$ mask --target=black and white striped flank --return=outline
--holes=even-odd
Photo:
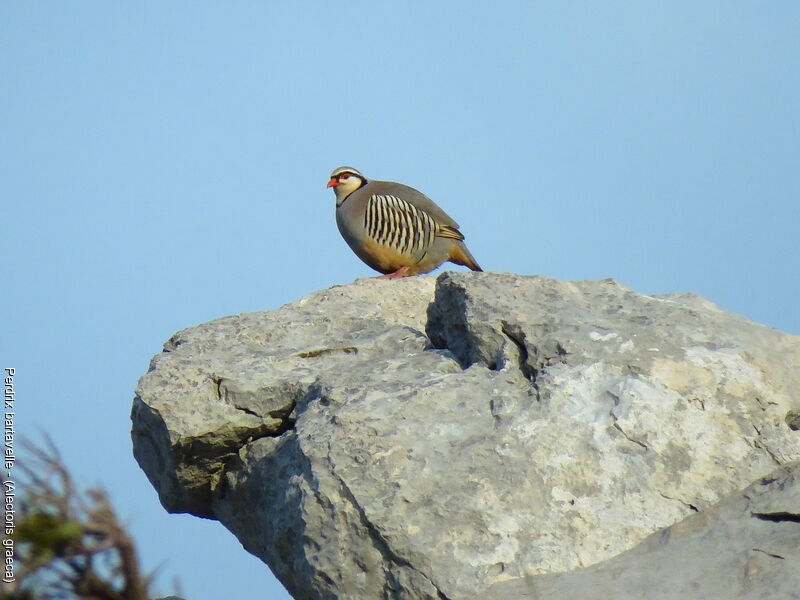
[[[364,219],[364,225],[368,236],[378,243],[389,247],[403,254],[411,254],[426,249],[433,243],[437,228],[436,222],[430,215],[411,204],[395,196],[389,195],[372,195],[368,201]]]

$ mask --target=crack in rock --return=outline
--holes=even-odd
[[[296,353],[293,356],[300,358],[316,358],[323,355],[333,353],[356,354],[358,353],[358,348],[353,346],[349,346],[345,347],[327,348],[329,347],[315,349]]]
[[[346,499],[356,511],[362,524],[367,531],[374,546],[380,553],[386,562],[391,562],[400,567],[404,567],[418,574],[433,587],[437,593],[440,600],[451,600],[432,580],[428,575],[421,571],[408,560],[402,557],[395,552],[377,528],[369,519],[364,509],[359,503],[351,489],[339,474],[335,472],[335,466],[331,463],[330,473],[334,477],[341,487],[342,491],[342,497]]]
[[[765,554],[770,557],[778,559],[785,560],[785,557],[782,556],[777,554],[771,553],[759,548],[753,548],[752,550],[755,552],[759,552]]]
[[[800,430],[800,411],[796,410],[793,410],[786,413],[784,420],[787,425],[792,431],[796,431]]]
[[[695,512],[699,512],[698,507],[679,498],[669,496],[661,491],[659,489],[659,495],[668,500],[672,501],[677,502]]]
[[[518,360],[518,367],[524,377],[530,381],[536,387],[536,378],[538,371],[529,364],[529,353],[525,341],[525,334],[522,330],[515,328],[505,321],[502,321],[501,330],[506,337],[516,346],[518,352],[517,356]]]
[[[783,463],[768,446],[759,439],[754,441],[754,447],[762,450],[766,452],[775,463],[776,465],[781,466]]]
[[[641,447],[646,451],[650,449],[645,443],[630,436],[622,427],[619,423],[618,418],[614,411],[620,402],[620,397],[610,391],[606,390],[606,394],[611,397],[613,404],[609,411],[609,415],[612,420],[612,427],[616,430],[627,440]]]
[[[639,446],[645,450],[649,450],[648,446],[644,443],[632,437],[625,432],[619,424],[616,417],[612,411],[611,415],[614,420],[613,427],[618,431],[629,441]]]
[[[789,522],[800,523],[800,514],[785,512],[778,512],[764,513],[752,512],[751,515],[756,518],[762,520],[774,522]]]

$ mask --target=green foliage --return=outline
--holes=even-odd
[[[63,520],[57,515],[46,512],[33,512],[24,516],[17,526],[14,538],[17,546],[28,545],[25,552],[27,564],[43,564],[55,558],[62,558],[66,555],[69,548],[76,545],[84,533],[84,529],[81,523],[74,520]]]

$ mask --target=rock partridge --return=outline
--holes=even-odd
[[[465,266],[475,271],[483,271],[467,248],[457,223],[429,198],[415,189],[398,183],[383,181],[370,181],[353,167],[339,167],[333,171],[326,187],[333,187],[336,198],[336,221],[341,234],[356,255],[370,267],[384,274],[380,277],[390,279],[427,273],[447,261]]]

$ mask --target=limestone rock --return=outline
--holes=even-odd
[[[789,600],[800,597],[800,497],[800,463],[796,462],[781,468],[710,509],[688,517],[679,523],[651,535],[634,548],[605,562],[577,571],[536,576],[498,583],[484,593],[483,597],[507,600],[531,600],[551,598],[568,598],[584,600],[750,600]]]
[[[174,335],[140,381],[132,410],[134,453],[167,510],[219,519],[249,550],[264,560],[296,599],[385,598],[453,600],[477,598],[502,581],[581,568],[605,561],[635,546],[652,533],[712,505],[786,463],[800,459],[800,340],[725,312],[693,294],[645,296],[610,280],[571,282],[498,273],[443,274],[438,279],[364,280],[318,292],[274,311],[222,318]]]

